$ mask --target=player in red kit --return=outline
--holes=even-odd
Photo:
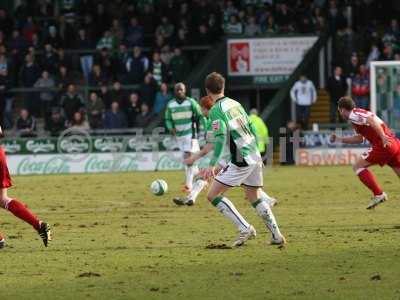
[[[17,217],[21,219],[31,225],[38,233],[43,241],[44,245],[47,247],[48,243],[51,239],[51,233],[48,224],[40,220],[28,209],[26,205],[19,201],[18,199],[9,197],[7,193],[8,189],[12,184],[6,160],[6,156],[3,148],[0,146],[0,207],[1,207],[9,211]],[[4,248],[5,242],[4,237],[0,235],[0,248]],[[0,126],[0,135],[2,135],[2,131]]]
[[[371,148],[360,157],[353,166],[353,169],[363,184],[373,192],[373,197],[371,202],[366,209],[371,209],[388,199],[386,194],[381,188],[377,182],[375,176],[367,168],[372,165],[389,165],[400,178],[400,141],[386,124],[372,112],[359,108],[355,108],[355,103],[350,97],[344,97],[338,100],[338,110],[343,119],[348,120],[353,126],[357,134],[350,137],[339,137],[334,134],[331,137],[331,142],[340,142],[348,144],[355,144],[362,143],[365,139],[371,144]]]

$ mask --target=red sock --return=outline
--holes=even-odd
[[[376,180],[374,175],[367,169],[365,169],[358,173],[358,176],[362,183],[367,187],[373,192],[375,196],[377,195],[381,195],[383,192]]]
[[[27,208],[25,204],[16,199],[12,199],[8,204],[8,210],[12,213],[17,217],[23,220],[31,225],[37,230],[40,228],[40,220]]]

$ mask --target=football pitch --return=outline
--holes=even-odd
[[[170,199],[179,194],[183,179],[182,172],[146,172],[91,175],[23,176],[13,178],[15,186],[8,194],[17,196],[53,227],[53,243],[45,249],[36,233],[28,226],[5,211],[1,212],[1,230],[6,236],[8,245],[0,253],[2,258],[0,274],[2,299],[226,299],[400,299],[400,197],[399,180],[390,169],[373,168],[390,199],[373,211],[365,210],[371,194],[357,180],[350,167],[274,167],[267,170],[265,176],[265,190],[280,201],[273,210],[288,241],[287,247],[281,248],[268,245],[270,237],[252,207],[243,199],[241,188],[226,194],[258,231],[257,238],[236,249],[220,249],[214,245],[230,244],[237,235],[234,226],[206,201],[202,193],[194,207],[176,207]],[[156,178],[165,179],[169,185],[169,192],[160,198],[149,193],[149,184]]]

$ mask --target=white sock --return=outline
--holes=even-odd
[[[230,200],[225,197],[220,196],[215,198],[212,202],[213,205],[218,208],[218,209],[224,216],[232,221],[234,225],[236,225],[239,231],[247,231],[250,225],[237,210],[234,205]]]
[[[207,183],[208,182],[202,179],[197,179],[193,185],[192,189],[188,196],[188,199],[190,199],[194,202],[195,202],[197,197],[202,190],[206,187]]]
[[[252,205],[256,210],[258,214],[263,220],[266,226],[270,231],[271,232],[274,239],[278,238],[282,235],[279,229],[278,225],[271,209],[269,205],[264,201],[260,199],[253,203],[252,204]]]
[[[186,173],[186,177],[185,184],[188,189],[192,189],[193,184],[194,172],[194,166],[186,166],[185,173]]]
[[[266,202],[267,202],[267,203],[271,208],[272,206],[272,200],[273,198],[268,195],[264,190],[260,189],[260,191],[259,189],[260,199]]]

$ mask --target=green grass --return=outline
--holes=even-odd
[[[52,225],[55,239],[49,248],[44,248],[34,230],[5,211],[1,215],[1,229],[7,238],[8,246],[0,252],[2,267],[0,271],[1,289],[0,299],[258,299],[400,299],[400,230],[399,181],[389,169],[373,169],[391,199],[374,211],[365,210],[370,195],[353,174],[350,167],[297,168],[291,167],[281,168],[268,169],[265,178],[265,189],[280,200],[274,212],[289,243],[283,250],[266,244],[270,238],[251,206],[243,199],[241,189],[232,190],[228,195],[242,213],[258,230],[258,237],[241,248],[229,250],[212,250],[204,248],[211,243],[230,243],[236,235],[233,225],[219,214],[206,200],[203,193],[194,207],[175,207],[170,200],[180,190],[183,174],[178,172],[138,173],[84,175],[16,177],[10,195],[18,197]],[[151,196],[147,186],[155,178],[164,178],[169,183],[170,193],[161,197]],[[381,280],[371,280],[374,275],[379,275]],[[79,276],[89,272],[88,278]]]

